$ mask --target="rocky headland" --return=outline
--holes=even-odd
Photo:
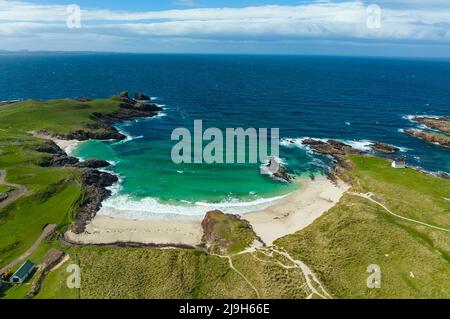
[[[109,162],[97,159],[89,159],[85,161],[81,161],[77,158],[70,156],[63,150],[52,140],[48,140],[35,150],[48,155],[43,157],[39,164],[43,167],[70,167],[80,169],[81,182],[83,186],[83,195],[80,200],[72,230],[75,234],[84,232],[87,224],[96,214],[101,207],[102,202],[111,195],[111,191],[107,188],[118,182],[118,176],[102,171],[97,170],[111,166]],[[51,132],[38,132],[36,136],[47,136],[64,140],[73,140],[84,141],[90,139],[95,139],[102,140],[109,139],[122,140],[127,138],[117,130],[113,125],[119,122],[142,117],[152,117],[157,115],[162,108],[150,102],[150,98],[139,92],[135,93],[135,99],[129,98],[128,92],[123,92],[112,98],[119,101],[119,110],[111,113],[92,113],[91,118],[95,120],[95,124],[89,124],[83,129],[64,135]],[[87,102],[92,100],[83,97],[82,101]]]

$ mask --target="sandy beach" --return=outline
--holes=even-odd
[[[295,232],[306,227],[337,203],[343,194],[349,187],[345,184],[340,182],[337,186],[324,177],[320,176],[314,181],[307,179],[300,179],[301,188],[265,209],[245,214],[243,218],[248,220],[252,225],[256,233],[267,245],[271,245],[276,239]],[[87,226],[85,233],[77,235],[70,231],[66,233],[66,238],[71,241],[83,244],[104,244],[122,242],[130,242],[147,244],[176,245],[187,245],[194,246],[200,244],[202,233],[201,221],[145,221],[120,219],[107,216],[97,215]]]
[[[34,132],[29,132],[35,137],[37,137],[43,139],[52,140],[60,148],[69,155],[72,151],[82,143],[84,143],[82,141],[74,140],[65,140],[56,138],[46,134]]]

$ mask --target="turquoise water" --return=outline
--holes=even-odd
[[[178,127],[191,127],[196,119],[203,120],[203,127],[234,128],[279,128],[281,137],[295,140],[294,144],[283,142],[280,156],[294,173],[305,176],[323,169],[330,163],[329,159],[313,155],[301,147],[301,139],[306,137],[339,139],[365,150],[371,140],[392,144],[400,147],[409,164],[435,172],[450,172],[450,151],[424,142],[402,133],[402,129],[419,127],[409,120],[409,115],[450,115],[450,60],[436,60],[287,56],[98,54],[40,54],[36,55],[0,55],[0,100],[72,98],[82,97],[105,98],[124,90],[134,92],[139,90],[157,98],[155,102],[166,106],[165,116],[153,119],[134,121],[122,124],[118,127],[132,137],[127,142],[95,141],[82,145],[76,152],[78,156],[103,158],[116,163],[110,170],[120,175],[124,180],[114,188],[115,195],[104,203],[104,213],[131,218],[199,218],[207,209],[220,208],[232,212],[242,212],[267,204],[271,199],[291,192],[296,185],[285,185],[259,173],[259,164],[231,165],[176,165],[171,162],[170,151],[174,143],[170,139],[171,130]]]

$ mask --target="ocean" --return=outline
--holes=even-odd
[[[450,115],[450,60],[433,60],[296,56],[204,55],[86,54],[23,54],[19,55],[0,55],[0,100],[73,98],[80,97],[105,98],[126,90],[131,93],[139,90],[154,98],[154,102],[163,106],[164,112],[158,117],[121,123],[117,127],[129,137],[124,141],[90,141],[73,150],[73,154],[82,158],[102,158],[114,164],[109,170],[121,176],[121,183],[113,188],[114,195],[104,203],[101,213],[120,217],[142,219],[199,219],[207,210],[216,209],[240,213],[263,207],[294,190],[298,184],[285,184],[260,173],[260,164],[174,164],[169,155],[175,142],[169,139],[174,128],[181,127],[192,128],[194,120],[203,120],[203,128],[279,128],[281,137],[280,159],[296,174],[308,178],[312,174],[318,174],[329,166],[331,160],[313,154],[301,146],[301,139],[306,137],[339,139],[361,149],[368,149],[369,141],[380,141],[398,146],[409,164],[433,172],[450,172],[450,151],[431,145],[403,133],[402,129],[419,126],[409,120],[411,115]]]

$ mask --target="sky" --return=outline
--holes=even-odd
[[[438,57],[450,58],[450,0],[375,0],[371,1],[337,0],[133,0],[128,1],[108,0],[0,0],[0,50],[133,52],[140,53],[216,53],[271,54],[344,55],[373,56]]]

